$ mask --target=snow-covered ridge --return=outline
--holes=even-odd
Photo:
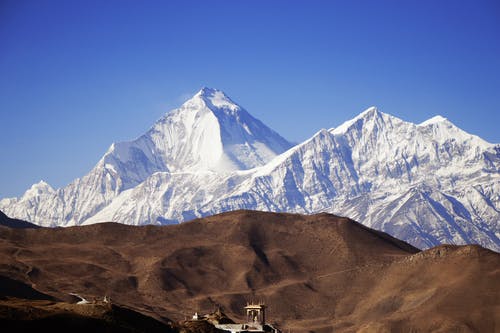
[[[330,130],[333,134],[340,134],[345,133],[346,130],[352,126],[357,122],[371,115],[379,113],[378,109],[374,106],[372,106],[360,113],[359,115],[352,119],[345,122],[339,126]]]
[[[421,126],[425,126],[429,125],[443,122],[448,121],[447,118],[444,117],[439,115],[435,115],[437,116],[432,117],[429,119],[425,121],[418,125]]]
[[[132,141],[113,144],[90,173],[63,188],[55,190],[45,183],[36,184],[21,197],[0,200],[0,209],[12,217],[24,219],[46,226],[62,226],[94,223],[109,220],[133,225],[176,223],[198,217],[236,209],[248,209],[310,213],[326,211],[353,218],[369,226],[380,229],[420,247],[428,247],[442,243],[476,243],[500,251],[500,147],[463,131],[445,118],[436,116],[420,124],[414,124],[384,113],[373,107],[335,128],[320,130],[309,139],[294,146],[252,116],[220,90],[203,88],[189,100],[157,121],[144,135]]]

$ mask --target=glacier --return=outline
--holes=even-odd
[[[335,128],[322,129],[304,142],[294,145],[252,116],[219,89],[203,88],[189,100],[160,119],[143,135],[133,141],[114,143],[90,172],[62,189],[54,189],[44,182],[33,185],[22,197],[0,199],[0,209],[9,216],[30,221],[43,226],[67,226],[112,221],[133,225],[178,223],[200,217],[237,209],[306,213],[328,212],[349,217],[373,228],[381,230],[421,248],[428,248],[442,243],[459,244],[476,243],[500,252],[500,145],[489,143],[460,129],[444,117],[436,116],[420,124],[414,124],[384,113],[373,106]]]

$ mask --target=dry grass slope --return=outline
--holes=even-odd
[[[475,246],[442,246],[422,252],[410,245],[348,219],[327,214],[305,215],[236,211],[172,226],[151,226],[135,227],[112,223],[57,229],[16,229],[0,227],[0,276],[28,284],[38,291],[61,300],[69,300],[68,293],[73,292],[90,297],[110,296],[114,303],[124,305],[161,321],[166,319],[181,320],[195,312],[209,312],[219,305],[235,320],[243,320],[242,307],[250,300],[264,300],[269,306],[268,318],[293,332],[346,332],[433,331],[492,332],[500,330],[500,254]]]

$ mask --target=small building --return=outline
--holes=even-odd
[[[247,322],[250,323],[258,324],[263,325],[265,324],[265,308],[266,308],[265,304],[260,303],[258,304],[247,304],[244,309],[246,310],[247,318]]]
[[[214,326],[219,329],[228,331],[232,333],[244,333],[248,332],[257,333],[280,333],[280,331],[276,328],[271,325],[266,323],[266,317],[265,315],[266,305],[262,303],[255,304],[251,303],[252,304],[247,303],[247,306],[244,307],[246,314],[247,322],[242,324],[218,324]]]

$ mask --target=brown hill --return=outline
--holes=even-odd
[[[492,332],[500,328],[500,254],[475,246],[442,246],[422,252],[403,242],[347,219],[325,214],[308,216],[244,211],[236,211],[173,226],[150,226],[136,227],[110,223],[68,228],[14,229],[0,227],[0,276],[30,284],[34,289],[62,300],[70,300],[68,294],[74,292],[89,298],[109,295],[113,301],[159,319],[169,318],[181,320],[195,312],[208,312],[220,305],[232,319],[243,320],[242,309],[247,301],[264,300],[269,306],[268,318],[293,332],[410,331],[446,331],[450,330]]]
[[[15,219],[9,217],[1,211],[0,212],[0,225],[3,226],[14,228],[40,228],[40,226],[34,224],[23,220]]]

